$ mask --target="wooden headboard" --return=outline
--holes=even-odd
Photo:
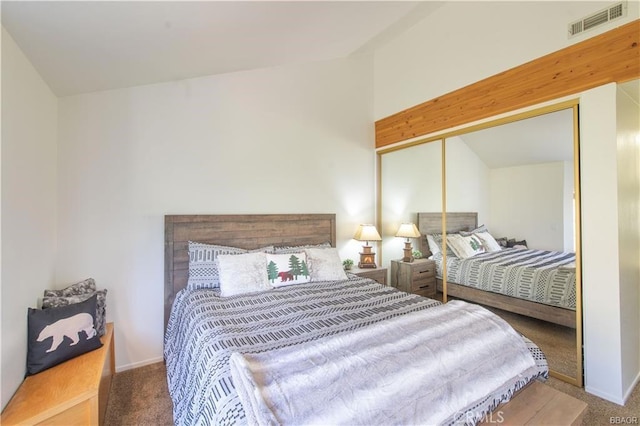
[[[193,241],[250,249],[254,249],[270,245],[281,246],[294,246],[329,242],[335,248],[336,239],[335,214],[274,214],[270,215],[165,215],[165,285],[164,318],[166,327],[176,293],[187,286],[188,274],[188,242]]]
[[[419,213],[417,215],[417,226],[422,236],[419,238],[420,250],[425,256],[431,255],[425,236],[431,233],[442,233],[443,229],[442,224],[442,212],[430,213]],[[470,231],[477,228],[477,212],[448,212],[446,215],[446,232]]]

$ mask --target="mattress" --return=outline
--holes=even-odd
[[[257,354],[297,345],[364,328],[376,323],[438,306],[441,302],[398,291],[393,288],[381,285],[370,279],[351,276],[349,280],[303,284],[275,289],[264,292],[221,298],[217,290],[183,290],[178,293],[172,309],[166,334],[164,351],[169,389],[173,403],[174,423],[182,425],[209,424],[247,424],[247,418],[231,377],[229,359],[232,353]],[[473,423],[505,401],[530,381],[548,375],[546,359],[537,346],[523,337],[536,364],[533,368],[467,409],[474,414],[469,419]]]
[[[461,259],[454,256],[447,256],[447,281],[482,290],[501,294],[557,307],[575,310],[576,304],[576,285],[575,254],[561,252],[526,249],[504,249],[500,251],[480,254],[465,259]],[[437,266],[437,276],[442,277],[443,262],[442,253],[433,256]]]

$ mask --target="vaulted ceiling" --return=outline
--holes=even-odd
[[[439,2],[373,1],[136,1],[2,1],[2,24],[57,96],[61,96],[183,79],[287,64],[334,59],[369,50],[439,7]]]

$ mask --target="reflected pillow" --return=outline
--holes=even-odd
[[[472,234],[475,234],[483,232],[489,232],[486,226],[484,224],[472,230],[468,231],[460,231],[460,234],[463,236],[468,236]]]
[[[442,252],[443,241],[443,237],[441,233],[436,233],[432,234],[427,234],[427,240],[429,248],[433,255],[437,254]],[[451,248],[449,243],[447,241],[447,256],[456,256],[455,252]],[[450,233],[446,235],[458,235],[458,233]]]
[[[495,240],[491,234],[487,232],[480,232],[475,234],[481,241],[484,247],[486,252],[494,252],[502,250],[502,248],[499,243]]]
[[[458,257],[462,259],[471,257],[477,254],[484,253],[485,250],[480,239],[475,235],[464,236],[457,234],[447,235],[447,246],[451,246],[451,248],[456,255]]]

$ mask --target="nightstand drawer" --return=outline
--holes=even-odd
[[[411,284],[411,292],[429,291],[430,293],[434,293],[435,289],[435,280],[432,276],[426,279],[422,278],[423,279],[413,280]]]
[[[423,289],[418,291],[414,291],[413,293],[424,297],[433,298],[436,296],[435,286],[431,286],[427,289]]]
[[[421,263],[413,265],[411,269],[412,275],[412,279],[413,281],[425,279],[431,279],[435,277],[435,264],[431,262]]]

